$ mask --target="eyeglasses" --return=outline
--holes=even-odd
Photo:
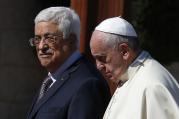
[[[48,33],[48,34],[43,35],[45,36],[35,36],[34,38],[30,38],[30,40],[29,41],[31,46],[35,46],[39,45],[39,44],[41,41],[42,40],[47,44],[53,44],[57,43],[58,40],[59,42],[59,38],[62,38],[62,35],[58,34],[53,34]]]

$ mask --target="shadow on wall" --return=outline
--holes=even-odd
[[[139,38],[142,43],[141,42],[142,47],[150,52],[152,56],[160,62],[164,64],[168,65],[173,62],[179,62],[179,56],[177,52],[178,50],[179,52],[179,42],[178,38],[179,30],[179,9],[178,4],[179,6],[179,1],[177,0],[137,0],[133,1],[127,0],[130,5],[128,5],[127,13],[127,17],[133,24],[137,30],[138,32]]]
[[[177,80],[179,84],[179,62],[174,62],[172,63],[171,64],[166,66],[166,68],[172,73],[170,74],[174,74],[173,75]]]
[[[0,119],[25,119],[28,110],[30,105],[31,105],[32,99],[34,95],[37,91],[41,84],[41,82],[47,73],[40,65],[37,58],[33,48],[30,47],[28,42],[29,38],[33,37],[34,33],[33,28],[34,30],[34,19],[37,13],[41,10],[47,7],[52,6],[60,6],[58,5],[66,6],[70,6],[69,0],[28,0],[1,0],[0,7],[0,12],[1,16],[0,23]]]

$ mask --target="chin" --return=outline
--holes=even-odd
[[[108,80],[110,80],[110,82],[114,83],[118,82],[116,80],[116,78],[112,77],[108,77]]]
[[[105,79],[113,82],[113,77],[105,76],[104,77]]]
[[[46,68],[48,68],[49,67],[51,63],[47,61],[40,61],[41,65],[42,66]]]

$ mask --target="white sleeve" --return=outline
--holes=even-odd
[[[177,105],[172,96],[168,90],[168,89],[161,85],[153,85],[155,86],[150,86],[145,90],[146,100],[146,115],[145,115],[147,119],[179,119],[179,109]]]

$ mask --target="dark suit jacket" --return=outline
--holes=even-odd
[[[57,80],[42,99],[36,105],[36,98],[28,114],[27,119],[102,119],[103,115],[105,111],[111,96],[110,93],[109,88],[106,81],[101,76],[95,67],[91,64],[83,57],[76,62],[67,69]]]

